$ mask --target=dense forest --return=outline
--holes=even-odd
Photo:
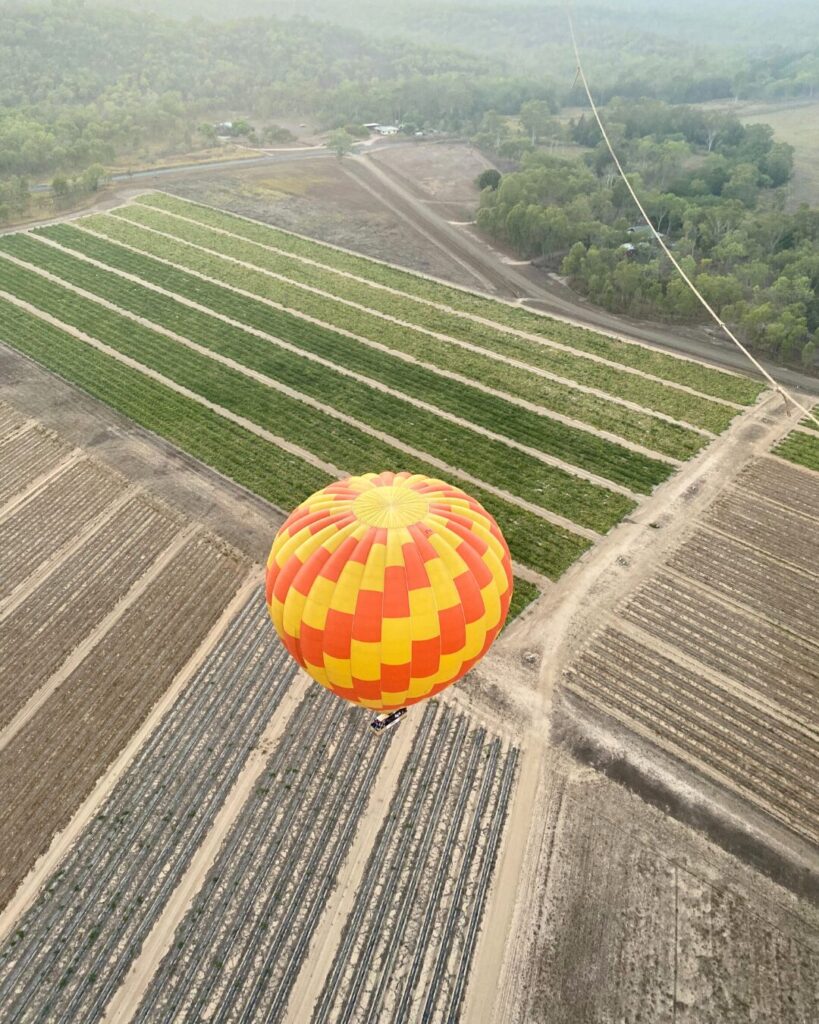
[[[792,173],[792,148],[774,141],[772,130],[762,123],[745,126],[729,115],[654,101],[617,100],[606,107],[607,127],[648,213],[704,296],[756,351],[782,361],[814,366],[819,342],[819,209],[786,213],[784,189]],[[635,210],[591,115],[581,115],[564,128],[535,106],[528,120],[536,137],[538,132],[581,146],[579,158],[563,158],[542,147],[534,147],[525,123],[515,136],[504,130],[496,140],[499,150],[523,149],[521,169],[503,176],[483,191],[477,224],[489,234],[510,244],[521,256],[542,257],[569,277],[573,285],[600,305],[617,312],[683,321],[702,318],[702,309],[675,272]],[[490,115],[479,138],[487,145],[498,127]]]

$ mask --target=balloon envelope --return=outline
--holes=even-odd
[[[513,590],[510,553],[496,522],[477,501],[453,485],[420,475],[385,473],[346,478],[314,494],[293,511],[275,538],[267,565],[266,597],[273,624],[288,650],[312,678],[341,697],[375,710],[392,710],[429,698],[460,678],[486,653],[505,621]]]

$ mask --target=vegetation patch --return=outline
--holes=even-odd
[[[773,453],[789,461],[819,472],[819,436],[797,431],[793,431],[774,449]]]

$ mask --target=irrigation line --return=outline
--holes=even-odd
[[[584,71],[576,38],[572,14],[572,0],[567,1],[567,14],[572,44],[576,62],[576,73],[583,86],[596,122],[617,170],[647,226],[669,260],[696,298],[731,341],[745,356],[776,391],[781,394],[786,404],[792,404],[812,420],[819,428],[819,418],[811,411],[790,395],[783,385],[779,384],[733,333],[703,296],[671,251],[661,235],[654,226],[623,168],[606,130],[597,108]]]

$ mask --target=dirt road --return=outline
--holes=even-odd
[[[514,266],[506,262],[503,254],[475,235],[470,225],[452,224],[446,220],[393,168],[371,151],[368,155],[350,158],[347,167],[388,203],[407,215],[459,263],[468,265],[478,279],[489,279],[498,296],[520,300],[530,307],[567,319],[646,342],[654,346],[720,366],[756,375],[746,358],[728,342],[713,338],[702,328],[671,328],[662,324],[641,322],[612,314],[588,303],[559,281],[530,266]],[[797,391],[816,392],[817,380],[799,372],[762,362],[778,381]]]

